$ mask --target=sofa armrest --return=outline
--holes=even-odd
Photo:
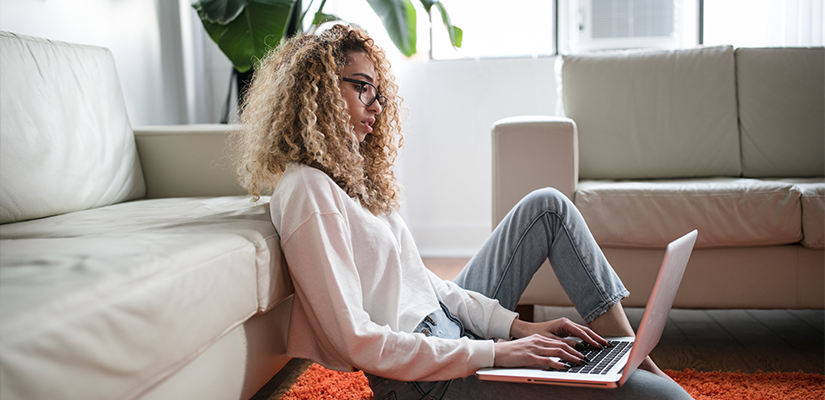
[[[191,197],[242,195],[246,193],[237,182],[234,168],[228,156],[227,143],[230,132],[236,127],[229,125],[214,124],[212,125],[180,125],[139,127],[134,129],[136,143],[146,184],[146,198]]]
[[[576,125],[571,119],[559,117],[533,116],[525,116],[502,119],[496,122],[492,128],[493,174],[492,183],[493,227],[497,224],[522,197],[534,190],[545,187],[554,187],[572,200],[578,179],[578,146]]]

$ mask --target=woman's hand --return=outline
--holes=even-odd
[[[584,365],[587,361],[582,354],[577,351],[567,341],[536,334],[527,337],[510,341],[496,342],[494,366],[501,367],[531,367],[549,369],[565,369],[569,367],[564,362],[574,365]],[[550,357],[558,357],[558,361]]]
[[[564,341],[572,346],[576,345],[577,341],[563,338],[570,337],[575,337],[580,339],[591,346],[596,348],[610,345],[608,341],[604,339],[589,328],[575,323],[566,318],[559,319],[538,323],[532,323],[515,319],[511,326],[510,336],[514,338],[520,338],[532,335],[537,334]]]
[[[574,365],[582,365],[588,361],[576,348],[578,342],[564,337],[576,337],[594,347],[608,346],[609,343],[587,327],[575,323],[565,318],[539,323],[530,323],[516,319],[511,326],[511,334],[516,340],[495,343],[495,366],[508,367],[533,367],[559,369],[564,369],[568,366],[564,362]],[[558,357],[558,361],[550,357]]]

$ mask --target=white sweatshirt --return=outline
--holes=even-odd
[[[383,377],[399,380],[443,380],[471,375],[480,368],[494,365],[493,340],[444,339],[411,333],[424,317],[440,308],[438,301],[443,301],[454,315],[464,323],[466,329],[486,338],[507,338],[516,314],[500,306],[498,302],[439,278],[424,266],[406,225],[396,212],[381,217],[373,215],[355,199],[351,198],[322,171],[302,164],[289,164],[279,181],[270,203],[272,221],[281,238],[281,244],[295,288],[287,346],[288,356],[313,360],[329,368],[340,370],[358,369]]]

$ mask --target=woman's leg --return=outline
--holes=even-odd
[[[504,307],[514,310],[524,290],[539,267],[548,259],[561,285],[583,319],[594,331],[603,336],[636,336],[621,306],[620,300],[629,294],[599,248],[577,208],[563,194],[552,188],[535,190],[523,198],[505,217],[478,252],[456,278],[455,282],[461,287],[479,292],[499,300]],[[640,367],[663,377],[667,377],[648,356]]]
[[[551,187],[534,191],[522,199],[504,218],[478,252],[454,280],[461,287],[479,292],[497,300],[506,308],[514,310],[525,288],[544,261],[549,260],[561,285],[581,316],[589,324],[629,294],[597,245],[578,210],[564,195]]]
[[[594,331],[604,337],[636,336],[630,325],[621,303],[616,303],[612,308],[592,321],[589,325]],[[654,363],[652,359],[648,355],[638,368],[649,371],[664,378],[672,379],[667,375]]]
[[[603,399],[616,400],[642,400],[646,399],[667,400],[693,399],[684,389],[674,381],[662,378],[646,371],[636,371],[622,387],[615,389],[577,388],[527,383],[488,382],[481,381],[475,376],[439,382],[403,382],[367,375],[376,400],[394,399],[398,400],[411,399],[472,399],[476,400],[495,399],[559,399],[574,400],[578,399],[595,400]]]
[[[473,376],[453,381],[441,399],[472,399],[476,400],[497,399],[527,399],[606,400],[643,400],[647,399],[664,400],[687,400],[692,398],[679,384],[671,380],[660,377],[646,371],[637,370],[623,386],[615,389],[602,389],[526,383],[484,382]]]

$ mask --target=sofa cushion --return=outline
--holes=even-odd
[[[0,398],[132,398],[180,368],[223,335],[252,316],[287,298],[293,292],[285,265],[280,265],[279,239],[270,220],[268,203],[251,203],[246,196],[207,199],[165,199],[130,202],[48,218],[0,226],[0,382]],[[90,382],[83,391],[64,392],[72,381]]]
[[[804,236],[802,244],[811,248],[825,248],[825,183],[821,180],[817,183],[801,183],[796,185],[800,190],[802,194],[801,200],[802,212],[802,227]]]
[[[802,221],[803,239],[801,243],[805,246],[811,248],[825,248],[825,178],[791,178],[778,180],[779,182],[793,184],[801,193]]]
[[[794,184],[750,179],[715,178],[707,179],[626,182],[606,181],[580,182],[574,202],[581,211],[596,239],[603,246],[614,247],[663,248],[668,242],[693,229],[699,230],[696,248],[779,245],[799,242],[802,238],[800,191]]]
[[[740,176],[740,157],[733,47],[721,46],[686,50],[645,52],[612,52],[597,54],[563,56],[562,75],[562,100],[566,116],[574,120],[578,129],[580,161],[580,175],[582,179],[640,179],[733,176]]]
[[[736,50],[736,66],[739,110],[741,129],[743,175],[747,177],[825,177],[825,72],[825,48],[740,48]]]
[[[92,208],[143,197],[145,189],[137,152],[113,58],[108,49],[56,42],[0,32],[0,155],[0,223],[14,222]]]

